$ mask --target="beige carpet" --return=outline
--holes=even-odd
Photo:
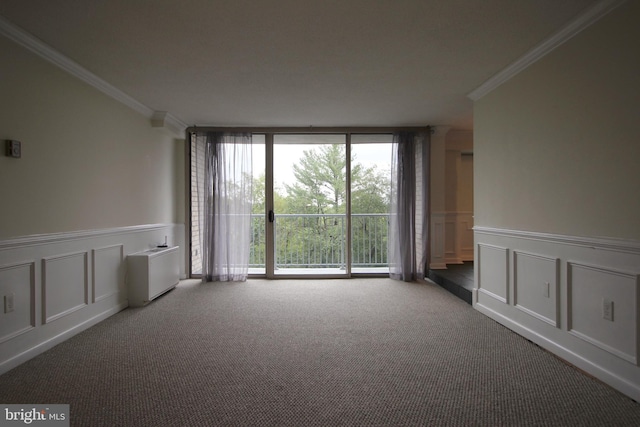
[[[434,425],[479,426],[518,425],[610,426],[640,425],[640,405],[605,385],[585,375],[483,315],[435,284],[398,282],[385,279],[356,279],[348,280],[253,280],[243,283],[185,283],[145,308],[127,309],[0,377],[0,403],[70,403],[73,426],[387,426]]]

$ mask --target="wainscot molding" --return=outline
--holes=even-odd
[[[431,239],[430,237],[431,246],[429,268],[432,269],[446,269],[445,246],[445,222],[446,212],[433,212],[430,216],[430,221]]]
[[[475,102],[518,74],[582,31],[587,28],[613,10],[623,4],[627,0],[601,0],[589,8],[554,34],[533,48],[514,62],[490,78],[476,89],[468,94],[469,98]]]
[[[542,242],[548,242],[585,247],[590,249],[622,252],[634,254],[640,254],[640,242],[633,240],[608,238],[594,237],[584,237],[565,235],[537,232],[495,228],[478,226],[474,226],[473,230],[475,234],[493,235],[523,239],[534,240]]]
[[[124,245],[118,244],[92,250],[92,302],[94,303],[106,298],[122,293],[126,293],[124,277],[125,258],[124,253]]]
[[[640,342],[638,322],[638,302],[640,274],[617,270],[588,264],[569,261],[567,265],[568,315],[568,332],[573,335],[605,350],[614,355],[637,365],[638,361],[638,346]],[[603,306],[605,301],[610,302],[609,319],[604,319],[605,315]],[[592,310],[586,309],[595,306],[601,310]]]
[[[630,240],[562,235],[476,226],[474,230],[476,257],[475,279],[476,287],[473,292],[473,307],[479,311],[638,401],[640,401],[640,287],[640,242]]]
[[[10,317],[4,318],[0,326],[0,344],[10,340],[20,335],[30,331],[36,327],[36,303],[35,260],[29,260],[0,266],[0,295],[13,295],[14,299],[14,312],[10,313],[4,313],[7,315],[15,313],[15,315]]]
[[[480,299],[480,294],[488,296],[504,304],[508,303],[509,293],[508,281],[509,273],[508,252],[507,248],[493,245],[483,244],[478,244],[477,248],[476,277],[476,284]],[[490,265],[490,268],[485,267]]]
[[[41,245],[52,243],[59,243],[71,240],[96,238],[102,236],[108,236],[120,234],[126,234],[140,232],[145,232],[165,229],[173,224],[150,224],[146,225],[141,225],[102,229],[73,231],[67,232],[23,236],[0,241],[0,250],[9,249],[14,249],[21,246]]]
[[[147,250],[167,241],[169,245],[179,247],[180,277],[185,278],[185,224],[150,224],[106,229],[77,231],[41,235],[23,236],[0,241],[0,295],[12,295],[14,309],[6,313],[0,311],[0,375],[12,368],[123,309],[129,305],[126,284],[126,258],[128,254]]]
[[[559,299],[560,264],[559,259],[521,251],[513,251],[514,304],[516,308],[555,327],[559,327],[560,310]]]
[[[595,377],[614,388],[635,400],[638,401],[640,396],[640,386],[638,382],[617,372],[600,363],[598,363],[589,358],[577,352],[570,347],[564,346],[562,342],[540,332],[535,329],[530,328],[499,312],[485,306],[477,306],[476,309],[499,323],[545,349],[549,351],[587,373]]]
[[[88,252],[84,251],[42,258],[42,324],[50,323],[85,307],[89,304],[88,287]]]
[[[467,211],[450,211],[445,213],[445,256],[446,264],[463,264],[465,261],[474,261],[473,227],[473,212]]]
[[[79,333],[93,326],[128,307],[128,303],[124,302],[89,319],[57,335],[40,342],[33,346],[5,360],[0,361],[0,374],[4,373],[39,355]]]
[[[429,265],[429,269],[446,269],[447,264],[461,264],[466,261],[474,261],[473,230],[473,212],[459,211],[447,211],[445,212],[435,212],[431,214],[431,257]]]

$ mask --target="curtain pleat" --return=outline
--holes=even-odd
[[[427,255],[428,241],[428,182],[427,178],[428,166],[425,162],[426,153],[429,149],[428,135],[405,132],[394,135],[392,148],[391,195],[388,254],[390,277],[397,280],[411,281],[424,276]]]
[[[202,263],[202,281],[242,281],[247,280],[251,238],[252,162],[252,139],[249,133],[235,134],[215,132],[209,132],[196,137],[205,138],[204,186],[202,199],[203,221],[201,233]]]

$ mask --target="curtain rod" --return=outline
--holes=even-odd
[[[200,126],[191,126],[186,129],[187,133],[197,132],[195,131],[204,132],[258,133],[299,134],[329,134],[356,133],[369,134],[384,133],[407,132],[431,132],[431,126],[388,127],[295,127],[222,127]]]

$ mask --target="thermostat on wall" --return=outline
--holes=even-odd
[[[19,158],[21,157],[21,145],[20,141],[12,140],[6,140],[6,154],[8,157]]]

